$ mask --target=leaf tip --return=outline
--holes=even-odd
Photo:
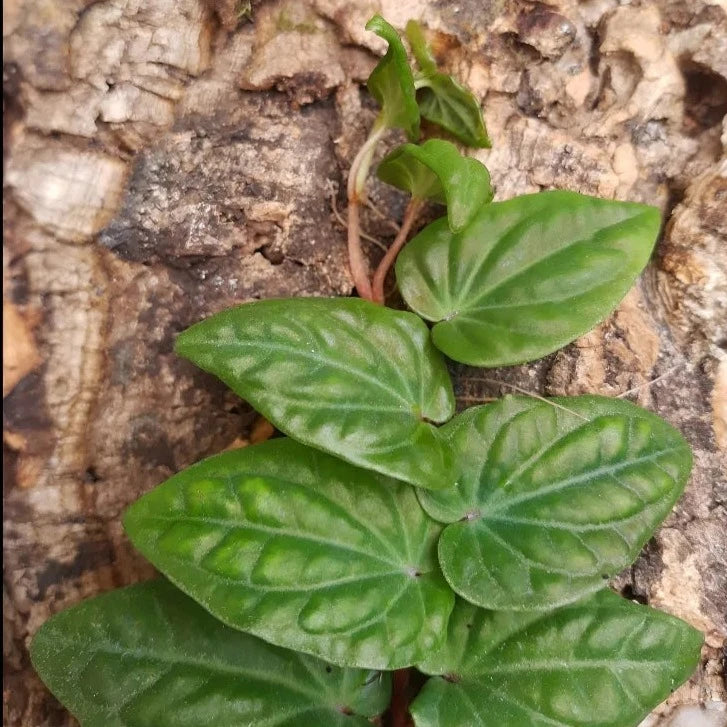
[[[40,674],[41,669],[39,667],[43,652],[45,651],[45,636],[49,622],[52,618],[43,623],[33,636],[28,647],[28,651],[31,663],[36,671]]]
[[[53,615],[40,626],[33,636],[29,645],[28,650],[31,665],[43,682],[53,691],[52,676],[49,670],[49,665],[58,651],[58,636],[56,626],[57,619],[62,618],[64,611]]]
[[[386,29],[392,27],[379,13],[377,13],[369,19],[365,26],[365,29],[379,34],[382,29]]]
[[[180,357],[191,361],[199,365],[198,357],[195,354],[199,352],[199,344],[201,343],[199,333],[197,329],[199,325],[206,323],[203,321],[198,324],[194,325],[178,334],[174,342],[173,349],[174,353]]]
[[[135,547],[139,548],[137,541],[137,528],[139,516],[139,511],[144,501],[144,496],[131,503],[122,514],[121,519],[122,528]]]
[[[662,211],[657,207],[649,205],[642,205],[643,213],[649,224],[654,226],[655,230],[655,234],[657,235],[662,225]]]
[[[176,355],[183,357],[187,357],[185,353],[189,343],[189,338],[190,328],[178,334],[174,342],[173,350]]]

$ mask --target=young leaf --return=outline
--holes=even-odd
[[[438,70],[436,61],[427,43],[419,23],[412,19],[408,21],[405,29],[405,33],[413,54],[416,60],[422,74],[431,75],[436,74]]]
[[[472,92],[465,88],[449,75],[441,73],[417,79],[417,103],[422,117],[443,128],[464,144],[477,148],[490,148],[492,145],[487,132],[479,103]]]
[[[481,607],[502,610],[536,610],[552,608],[578,599],[605,586],[605,580],[631,563],[683,491],[691,466],[691,450],[678,432],[660,418],[625,401],[594,396],[556,398],[547,403],[530,398],[509,396],[496,403],[467,410],[444,428],[455,455],[457,486],[448,491],[421,494],[420,502],[431,516],[448,524],[438,543],[439,560],[448,582],[458,594]]]
[[[408,62],[406,51],[396,30],[378,14],[369,20],[365,29],[375,32],[388,43],[388,49],[371,74],[367,83],[369,91],[382,108],[380,120],[386,126],[392,128],[400,128],[405,131],[410,140],[415,141],[420,137],[420,115],[417,103],[413,75]]]
[[[410,486],[353,466],[288,439],[278,439],[208,459],[179,474],[130,506],[123,523],[133,543],[157,568],[223,622],[283,647],[316,655],[338,665],[393,669],[411,665],[440,642],[455,598],[438,568],[435,549],[441,527],[422,511]]]
[[[481,206],[492,200],[493,193],[489,173],[485,166],[475,159],[461,155],[455,146],[447,141],[432,138],[421,145],[407,144],[400,146],[383,159],[376,173],[382,181],[409,192],[415,198],[433,200],[447,205],[447,213],[450,229],[456,232],[467,226]]]
[[[302,442],[357,464],[424,487],[439,488],[451,485],[451,457],[432,422],[445,422],[455,412],[452,388],[443,359],[430,343],[427,327],[416,315],[396,311],[359,299],[300,299],[253,302],[218,314],[188,329],[177,338],[177,352],[223,380],[239,395],[247,400],[280,430]]]
[[[432,328],[435,345],[454,360],[473,365],[492,367],[526,362],[551,353],[592,328],[615,308],[646,264],[660,229],[659,210],[639,204],[598,199],[570,192],[551,191],[483,206],[468,228],[454,235],[441,220],[435,221],[416,236],[399,255],[396,270],[400,290],[409,307],[427,319],[439,322]]]
[[[447,641],[418,667],[426,673],[448,675],[429,680],[411,706],[416,727],[585,727],[634,727],[692,673],[699,660],[702,635],[681,620],[624,600],[607,590],[579,603],[546,614],[484,611],[459,599],[449,623]]]
[[[415,80],[416,96],[421,116],[446,130],[463,143],[471,147],[488,148],[492,145],[487,132],[480,105],[475,96],[452,77],[437,70],[436,63],[426,43],[418,23],[412,20],[407,24],[406,34],[413,52],[421,70]]]
[[[222,625],[171,585],[161,580],[137,585],[97,597],[56,615],[43,625],[32,642],[31,657],[37,672],[59,700],[87,727],[193,727],[273,724],[282,727],[301,727],[314,724],[321,727],[365,727],[371,723],[366,719],[385,710],[391,683],[388,675],[330,666],[317,659],[276,647]]]

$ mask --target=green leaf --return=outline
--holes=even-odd
[[[634,727],[691,674],[698,663],[703,636],[681,620],[625,600],[606,590],[582,602],[546,614],[485,611],[459,600],[451,617],[445,646],[431,654],[419,668],[429,674],[446,674],[447,678],[431,678],[410,707],[417,727]]]
[[[423,74],[431,75],[436,74],[438,70],[436,61],[424,37],[420,24],[416,21],[412,19],[408,21],[405,32],[415,58]]]
[[[415,78],[416,96],[421,116],[444,129],[465,144],[472,147],[487,148],[491,147],[480,105],[474,94],[456,81],[453,77],[438,71],[436,62],[428,46],[418,23],[412,20],[406,26],[406,34],[415,57],[421,70]]]
[[[402,128],[411,141],[416,141],[420,134],[420,114],[417,102],[413,75],[408,62],[406,51],[398,34],[392,26],[377,14],[368,21],[366,29],[374,32],[388,43],[388,50],[371,73],[367,83],[369,91],[382,108],[381,120],[385,126],[392,128]]]
[[[317,659],[275,647],[222,625],[166,581],[159,580],[108,593],[58,614],[43,625],[32,642],[31,657],[37,672],[59,700],[87,727],[239,727],[250,724],[283,727],[365,727],[371,723],[366,719],[385,710],[391,689],[389,675],[330,666]]]
[[[179,474],[130,506],[123,523],[133,543],[157,568],[223,622],[283,647],[312,654],[341,665],[393,669],[411,665],[440,642],[455,598],[441,575],[436,558],[436,540],[442,528],[421,510],[412,487],[351,465],[287,439],[280,439],[213,457]]]
[[[217,314],[182,333],[177,340],[177,352],[224,381],[282,431],[300,441],[357,464],[424,487],[439,488],[451,485],[451,456],[431,422],[444,422],[454,414],[453,390],[443,359],[431,344],[427,326],[414,314],[392,310],[360,299],[299,299],[257,301]]]
[[[570,192],[550,191],[483,206],[473,222],[463,232],[452,234],[444,221],[435,221],[415,237],[399,255],[396,270],[400,290],[409,307],[430,321],[439,321],[432,330],[435,345],[454,360],[474,365],[492,367],[526,362],[549,354],[591,329],[615,308],[646,264],[660,229],[660,215],[658,209],[638,204],[599,199]]]
[[[682,435],[660,418],[625,401],[594,396],[555,398],[548,403],[529,398],[508,396],[496,403],[467,410],[444,428],[457,462],[457,485],[448,491],[420,493],[420,502],[431,516],[447,524],[438,545],[440,563],[448,582],[459,595],[482,607],[503,610],[543,610],[571,602],[603,587],[606,579],[630,564],[681,494],[690,473],[691,452]]]
[[[481,206],[491,201],[493,195],[488,169],[475,159],[461,155],[454,145],[444,140],[432,139],[420,145],[406,144],[397,148],[381,161],[377,171],[379,178],[387,183],[411,193],[414,198],[429,199],[446,205],[450,229],[458,231],[467,226]]]
[[[443,128],[464,144],[477,148],[490,148],[492,145],[487,132],[480,105],[473,93],[457,82],[453,77],[440,72],[433,75],[420,77],[416,80],[417,93],[416,97],[421,116],[427,120]]]

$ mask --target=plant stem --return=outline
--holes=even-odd
[[[362,253],[360,238],[359,205],[358,200],[349,200],[348,207],[348,242],[349,264],[355,287],[360,297],[372,301],[372,291],[369,276],[368,265]]]
[[[405,211],[400,230],[377,268],[373,277],[372,294],[373,301],[383,305],[385,301],[384,287],[385,279],[389,269],[393,264],[399,252],[406,242],[410,231],[424,203],[421,199],[413,197],[409,202]]]
[[[360,204],[364,193],[365,185],[376,145],[386,131],[386,127],[378,118],[373,126],[368,138],[359,151],[353,161],[349,173],[347,188],[348,198],[348,242],[349,264],[355,287],[360,297],[371,300],[372,294],[368,265],[361,248],[360,217]]]
[[[412,723],[408,714],[409,702],[408,691],[409,687],[410,669],[401,669],[394,672],[393,676],[392,691],[392,696],[390,708],[390,718],[389,723],[390,727],[409,727]]]

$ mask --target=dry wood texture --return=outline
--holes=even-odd
[[[118,516],[129,502],[187,464],[252,436],[254,415],[245,403],[171,353],[175,334],[201,317],[240,301],[286,295],[347,295],[351,289],[345,254],[345,233],[332,210],[332,199],[341,205],[346,169],[375,112],[361,85],[382,47],[362,26],[376,9],[401,28],[409,17],[419,18],[433,34],[437,56],[483,99],[494,148],[477,154],[490,168],[499,199],[552,187],[657,204],[667,220],[656,256],[638,285],[608,321],[567,348],[533,365],[490,372],[454,366],[462,405],[504,393],[511,384],[537,393],[626,395],[679,426],[694,447],[696,464],[688,492],[637,563],[614,583],[623,593],[684,618],[707,633],[702,669],[647,724],[725,725],[723,671],[727,605],[727,275],[727,6],[724,0],[585,1],[443,0],[288,0],[246,3],[232,0],[7,0],[4,4],[5,253],[3,259],[5,512],[4,629],[4,719],[12,727],[60,727],[73,723],[33,675],[27,656],[28,639],[50,614],[98,592],[150,576],[152,569],[132,551],[121,530]],[[374,183],[371,197],[379,212],[364,210],[365,231],[389,243],[403,208],[403,197]],[[678,705],[710,703],[711,711]],[[372,262],[382,252],[370,243]]]

